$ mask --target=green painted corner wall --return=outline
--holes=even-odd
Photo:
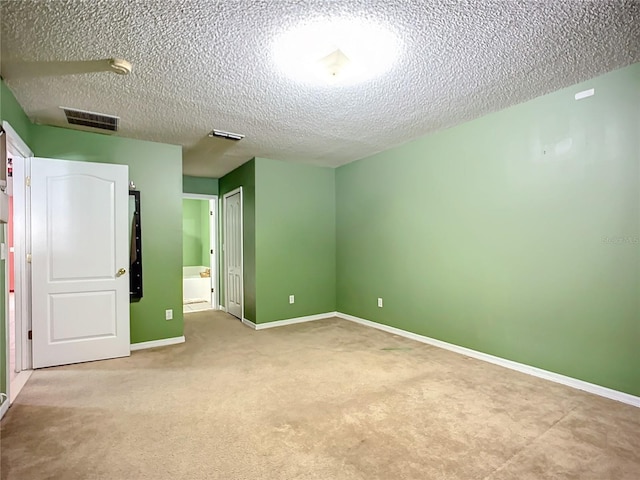
[[[136,343],[174,337],[183,336],[182,288],[182,147],[46,126],[32,125],[30,146],[36,156],[82,161],[123,164],[129,166],[129,178],[134,181],[141,194],[142,248],[143,266],[143,298],[131,304],[131,342]],[[173,309],[173,321],[165,321],[165,309]]]
[[[224,195],[239,187],[243,188],[243,269],[244,317],[255,323],[257,317],[256,288],[256,194],[255,159],[252,159],[219,179],[219,194],[220,218],[222,218],[223,200]],[[220,304],[225,306],[225,294],[224,275],[220,275]],[[224,222],[219,222],[219,239],[221,247],[224,237]],[[221,258],[220,265],[224,264]],[[220,253],[223,248],[219,248]]]
[[[219,180],[214,178],[197,177],[189,176],[182,176],[183,188],[183,193],[211,195],[217,195],[219,191]]]
[[[632,394],[640,394],[640,134],[640,63],[338,168],[336,171],[337,209],[337,306],[339,311]],[[595,96],[575,102],[574,93],[595,87]],[[376,297],[384,298],[384,308],[376,308]]]
[[[210,240],[209,223],[210,219],[209,210],[209,204],[208,200],[194,199],[183,199],[183,215],[182,219],[183,225],[183,266],[201,266],[210,267],[210,255],[209,250]]]
[[[335,311],[336,303],[335,169],[256,158],[256,290],[258,310],[257,323],[261,323]],[[289,295],[295,295],[295,304],[289,304]]]
[[[0,119],[9,122],[13,128],[27,145],[30,145],[31,131],[31,122],[20,105],[11,91],[5,83],[4,80],[0,80]]]

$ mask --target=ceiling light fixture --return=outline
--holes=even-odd
[[[394,64],[400,49],[400,42],[392,32],[375,23],[359,19],[328,19],[324,21],[316,21],[305,23],[278,36],[274,43],[272,52],[274,61],[283,73],[296,81],[313,84],[338,84],[345,85],[357,83],[383,74]]]
[[[329,75],[335,77],[342,73],[350,64],[350,60],[340,49],[336,49],[336,50],[319,60],[319,62],[326,70]]]

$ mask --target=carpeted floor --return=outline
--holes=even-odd
[[[255,332],[226,314],[211,311],[185,314],[186,344],[136,352],[128,358],[37,370],[1,423],[1,479],[6,480],[66,480],[219,479],[223,480],[274,479],[442,479],[481,480],[640,479],[640,409],[635,408],[342,320],[330,319]]]

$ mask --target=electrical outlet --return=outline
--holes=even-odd
[[[295,302],[295,297],[294,295],[290,295],[289,298],[289,304],[294,304]]]
[[[172,320],[173,318],[173,310],[171,309],[167,309],[165,312],[165,319],[168,320]]]
[[[383,306],[383,300],[382,298],[378,298],[377,301],[377,306],[380,308],[384,307]]]

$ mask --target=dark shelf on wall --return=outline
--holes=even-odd
[[[141,216],[140,213],[140,192],[136,190],[129,190],[130,199],[129,203],[130,207],[130,219],[131,223],[130,240],[130,299],[133,301],[141,299],[143,295],[142,268]]]

